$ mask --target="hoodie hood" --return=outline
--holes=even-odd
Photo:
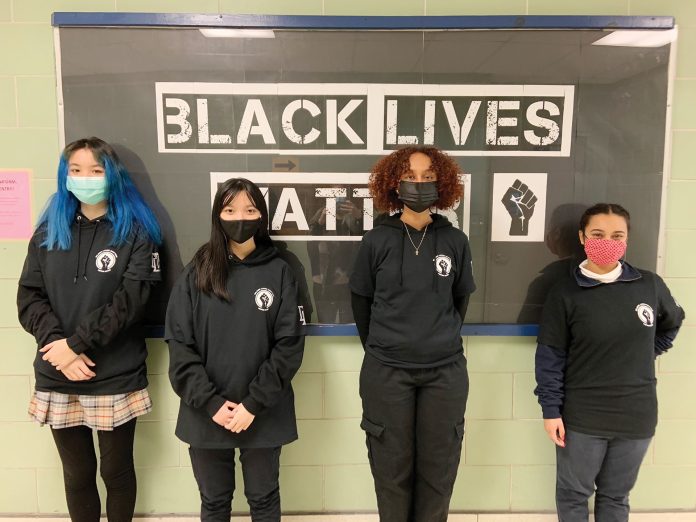
[[[377,217],[375,221],[375,227],[380,226],[384,226],[403,229],[404,223],[401,219],[402,213],[397,213],[392,215],[384,214]],[[428,226],[429,229],[438,229],[446,227],[451,227],[452,225],[444,215],[438,214],[430,214],[432,221]]]
[[[278,255],[278,251],[276,247],[271,244],[261,243],[246,257],[244,259],[240,259],[233,254],[228,254],[228,259],[233,266],[238,265],[254,266],[266,263]]]
[[[401,221],[402,213],[397,213],[392,215],[385,214],[377,218],[375,223],[375,227],[381,226],[400,230],[402,236],[401,247],[401,263],[403,268],[404,245],[411,242],[407,236],[407,226],[411,231],[416,230]],[[445,216],[438,214],[430,214],[432,222],[423,229],[423,234],[431,234],[433,238],[433,249],[431,253],[434,256],[438,251],[438,230],[453,226]],[[433,271],[432,280],[433,291],[437,289],[437,275]],[[403,269],[400,275],[399,284],[403,287]],[[430,255],[424,251],[423,255]],[[422,234],[419,230],[416,234]],[[410,232],[411,236],[414,233]]]

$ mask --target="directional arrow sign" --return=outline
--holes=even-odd
[[[297,157],[278,156],[273,159],[272,164],[272,170],[275,172],[291,172],[299,170],[299,158]]]

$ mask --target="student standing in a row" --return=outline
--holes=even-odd
[[[595,522],[627,522],[629,517],[629,494],[636,481],[641,463],[655,432],[657,417],[655,358],[670,348],[684,319],[685,313],[672,297],[663,280],[652,272],[635,268],[624,260],[630,228],[630,215],[621,205],[599,203],[586,210],[580,221],[579,238],[588,257],[572,273],[553,287],[545,303],[536,352],[537,395],[542,408],[546,433],[556,445],[557,467],[556,502],[560,522],[587,522],[589,518],[588,499],[595,493]]]
[[[365,233],[350,282],[355,320],[365,352],[360,378],[360,391],[363,407],[362,427],[366,432],[369,459],[374,480],[381,522],[438,522],[447,520],[449,504],[460,458],[464,428],[464,416],[469,384],[460,331],[470,295],[475,290],[468,239],[462,231],[453,227],[444,216],[431,213],[431,208],[449,209],[462,197],[461,172],[453,160],[438,149],[406,147],[380,160],[373,169],[369,184],[375,208],[387,213],[372,231]]]
[[[297,439],[294,399],[291,380],[301,365],[304,344],[296,281],[288,265],[281,259],[268,234],[268,212],[264,198],[257,186],[245,179],[237,178],[222,183],[214,197],[210,240],[200,248],[178,281],[172,293],[167,312],[165,337],[170,349],[170,381],[181,399],[176,435],[190,445],[189,452],[201,499],[201,520],[229,522],[235,483],[235,449],[239,449],[246,495],[253,522],[280,522],[281,511],[278,476],[281,446]]]
[[[100,450],[100,472],[107,489],[106,510],[109,521],[131,521],[136,497],[136,479],[132,455],[136,418],[151,410],[145,367],[146,352],[142,320],[151,289],[160,278],[159,256],[156,249],[161,239],[159,226],[112,148],[98,138],[76,140],[63,150],[58,169],[58,189],[51,199],[29,244],[28,253],[19,282],[17,301],[20,321],[23,327],[35,337],[38,347],[34,363],[36,387],[30,406],[30,415],[37,423],[49,425],[62,462],[67,502],[71,520],[79,522],[98,522],[101,514],[101,505],[96,483],[97,463],[93,441],[93,429],[97,432]]]

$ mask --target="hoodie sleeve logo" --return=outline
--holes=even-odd
[[[652,327],[654,324],[654,313],[652,308],[649,304],[641,303],[635,309],[639,319],[640,319],[644,326],[648,327]]]
[[[451,271],[452,263],[450,256],[440,254],[435,257],[434,262],[436,271],[439,276],[444,277],[448,277]]]
[[[161,271],[160,266],[160,256],[158,252],[153,252],[151,256],[152,256],[151,261],[151,265],[153,273],[157,273]]]
[[[274,293],[270,289],[264,288],[259,288],[254,294],[254,298],[257,308],[262,311],[268,311],[272,304],[274,299]]]
[[[116,263],[117,255],[113,250],[103,250],[96,254],[95,259],[96,266],[98,271],[103,273],[110,272]]]

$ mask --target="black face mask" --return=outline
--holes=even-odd
[[[259,229],[261,224],[261,219],[247,220],[228,220],[220,219],[221,226],[227,238],[239,244],[243,243],[252,238]]]
[[[411,210],[418,213],[422,212],[435,204],[439,198],[436,182],[420,182],[400,181],[398,195],[398,199],[404,203]]]

